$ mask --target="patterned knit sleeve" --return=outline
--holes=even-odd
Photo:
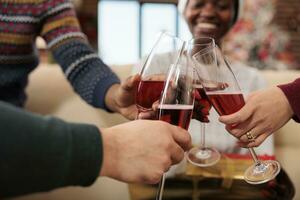
[[[297,122],[300,123],[300,77],[293,82],[287,84],[279,85],[278,86],[283,92],[287,98],[289,102],[294,113],[293,119]]]
[[[106,92],[110,87],[112,85],[120,82],[118,78],[111,70],[108,66],[104,64],[98,56],[89,45],[85,35],[81,32],[79,23],[77,19],[73,5],[69,0],[46,0],[42,6],[45,11],[41,17],[41,31],[40,35],[46,40],[48,48],[51,50],[55,60],[59,63],[63,70],[66,77],[70,82],[77,93],[88,103],[96,107],[102,108],[106,108],[104,100]]]

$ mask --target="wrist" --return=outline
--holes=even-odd
[[[115,84],[111,86],[108,90],[105,97],[105,104],[107,108],[113,112],[118,112],[119,110],[119,108],[116,102],[115,96],[119,87],[120,87],[120,84]]]
[[[100,129],[101,135],[102,133],[103,149],[102,168],[100,169],[99,176],[102,176],[113,177],[113,175],[112,173],[116,170],[115,168],[116,164],[116,160],[117,144],[116,137],[114,137],[114,134],[111,130],[111,128],[107,128],[103,129]]]
[[[290,104],[289,100],[285,94],[280,87],[275,87],[278,92],[279,92],[281,97],[281,101],[286,109],[285,109],[287,113],[287,114],[289,117],[290,119],[294,114],[294,112]]]

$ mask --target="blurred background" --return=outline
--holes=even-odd
[[[153,44],[157,34],[160,30],[165,30],[184,39],[188,39],[191,37],[186,25],[177,10],[177,0],[83,0],[73,0],[76,7],[78,15],[83,31],[88,37],[90,42],[105,62],[111,65],[116,64],[131,64],[135,63],[148,52]],[[242,11],[239,19],[235,26],[227,36],[224,43],[225,54],[229,57],[240,60],[253,67],[260,69],[300,69],[300,0],[288,0],[284,1],[276,0],[242,0]]]
[[[101,57],[123,80],[131,74],[132,65],[148,53],[159,31],[166,30],[184,39],[190,38],[186,25],[177,10],[177,0],[73,0],[83,31],[87,36],[91,44],[98,52]],[[258,69],[267,81],[269,86],[289,82],[300,76],[300,36],[300,0],[243,0],[242,14],[235,26],[225,39],[223,50],[227,57],[239,60]],[[38,39],[38,44],[42,59],[41,66],[32,73],[27,90],[28,98],[26,109],[40,114],[57,116],[67,121],[96,124],[101,127],[109,127],[127,121],[118,114],[108,113],[92,108],[86,104],[76,95],[63,75],[60,68],[56,65],[50,65],[53,61],[42,39]],[[46,193],[24,196],[14,200],[80,200],[85,199],[94,200],[98,199],[113,200],[118,199],[129,200],[130,196],[127,184],[107,178],[99,178],[94,185],[88,188],[73,187],[65,188]],[[290,176],[296,188],[300,188],[300,175],[299,160],[295,159],[299,156],[300,148],[300,125],[291,121],[287,126],[283,127],[276,135],[275,142],[276,157]],[[296,192],[295,199],[300,199],[300,193]]]

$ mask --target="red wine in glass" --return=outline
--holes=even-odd
[[[151,110],[152,108],[153,103],[159,99],[164,86],[164,81],[160,81],[149,80],[145,81],[140,81],[140,83],[138,85],[136,99],[136,104],[138,108],[140,111],[144,111]]]
[[[160,115],[160,119],[161,120],[170,123],[170,124],[178,126],[187,130],[189,126],[190,121],[193,109],[193,105],[185,105],[163,104],[158,107],[158,111],[157,113],[159,116],[156,117],[159,118]]]
[[[211,93],[209,91],[207,95],[214,107],[219,114],[220,115],[228,115],[236,112],[242,108],[245,104],[245,102],[242,94],[240,93],[221,93],[223,92],[217,93]]]

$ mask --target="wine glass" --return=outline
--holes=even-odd
[[[150,52],[144,62],[140,73],[141,79],[137,87],[136,94],[135,102],[138,109],[138,113],[137,118],[138,118],[139,113],[144,112],[152,113],[151,118],[155,119],[153,112],[152,106],[155,101],[159,100],[164,84],[167,74],[171,65],[175,63],[178,58],[180,53],[184,47],[184,41],[166,32],[161,32],[158,38]],[[168,59],[161,59],[166,58]]]
[[[228,63],[224,58],[219,48],[216,45],[215,47],[211,47],[201,50],[193,56],[193,60],[195,65],[195,68],[200,78],[203,87],[210,101],[215,109],[219,115],[227,115],[236,112],[244,106],[245,102],[238,83],[233,72]],[[273,179],[277,176],[280,171],[280,163],[274,160],[269,160],[263,161],[258,158],[253,148],[249,148],[250,153],[254,161],[254,164],[247,168],[244,174],[245,181],[251,184],[259,184],[267,182]]]
[[[211,166],[215,164],[219,161],[221,156],[217,149],[211,147],[207,147],[205,144],[205,124],[204,122],[200,122],[200,145],[199,147],[195,147],[189,150],[187,154],[187,160],[192,164],[201,167],[206,167]],[[201,37],[190,40],[188,44],[188,55],[192,57],[193,55],[202,50],[211,47],[215,46],[215,42],[213,38],[207,37]],[[210,110],[211,106],[211,105],[206,95],[199,79],[197,75],[194,78],[194,87],[197,91],[200,98],[196,98],[195,101],[198,101],[199,105],[204,106],[203,110],[204,109]]]
[[[171,68],[168,74],[162,94],[159,103],[157,110],[158,119],[169,123],[178,126],[187,130],[188,129],[193,110],[194,104],[193,72],[194,70],[190,62],[190,57],[182,51],[178,60]],[[165,176],[164,174],[161,179],[156,197],[156,200],[161,200],[164,186]]]

